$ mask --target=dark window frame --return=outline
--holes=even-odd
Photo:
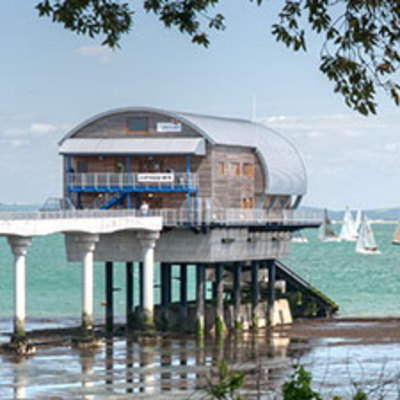
[[[125,130],[127,134],[148,134],[149,132],[149,117],[144,115],[139,115],[135,116],[132,116],[126,117],[125,122]],[[146,128],[145,130],[133,130],[129,129],[129,120],[145,120]]]

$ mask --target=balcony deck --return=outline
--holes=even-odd
[[[195,192],[197,189],[197,174],[177,173],[132,173],[126,172],[124,173],[71,173],[67,175],[67,187],[70,192],[95,193],[98,192],[138,192]]]

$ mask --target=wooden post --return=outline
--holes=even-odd
[[[205,300],[204,296],[205,288],[205,266],[202,264],[198,264],[196,268],[196,333],[199,340],[201,340],[204,338],[205,318]]]
[[[224,287],[223,274],[224,268],[222,264],[217,264],[215,268],[215,276],[216,298],[216,319],[215,323],[216,329],[216,335],[219,337],[223,336],[225,332],[224,313]]]
[[[170,268],[169,264],[161,263],[160,266],[160,273],[161,295],[161,309],[162,317],[161,315],[162,325],[162,329],[167,331],[168,327],[169,302],[170,295],[169,294],[170,279],[169,272]]]
[[[273,260],[267,260],[268,276],[268,297],[267,301],[268,307],[267,322],[270,327],[273,323],[274,309],[274,305],[276,297],[275,287],[276,277],[276,270],[275,261]]]
[[[181,264],[180,267],[180,299],[181,313],[182,321],[186,321],[188,316],[188,312],[187,293],[187,265],[185,264]]]
[[[260,291],[259,284],[259,262],[255,260],[252,264],[251,275],[251,293],[252,315],[252,328],[255,330],[259,329],[258,328],[258,316],[257,312],[259,301],[259,295]]]
[[[126,322],[127,328],[128,330],[132,330],[133,326],[133,300],[134,296],[133,289],[133,262],[126,262]]]
[[[242,267],[239,263],[235,263],[237,264],[234,264],[234,277],[233,282],[234,288],[234,329],[237,331],[241,331],[242,327],[241,314],[240,310],[241,308],[241,279]]]
[[[106,307],[106,330],[108,333],[113,332],[114,325],[113,322],[114,317],[113,316],[113,263],[108,260],[105,264],[105,273]]]
[[[139,305],[140,313],[141,313],[143,309],[144,297],[143,278],[144,272],[143,262],[139,262]]]

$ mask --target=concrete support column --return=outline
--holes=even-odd
[[[198,264],[196,267],[196,332],[198,339],[204,339],[205,317],[205,266],[202,264]]]
[[[234,264],[234,271],[233,288],[234,292],[233,294],[234,322],[234,327],[236,331],[240,331],[242,329],[241,310],[240,312],[241,306],[241,284],[242,266],[239,264]]]
[[[88,332],[93,329],[93,255],[97,241],[99,240],[99,235],[93,234],[78,234],[74,237],[80,247],[83,264],[82,273],[82,327],[84,331]]]
[[[26,300],[25,277],[25,259],[28,247],[32,241],[30,237],[12,236],[8,236],[7,240],[14,257],[14,337],[23,337],[25,334]]]
[[[215,275],[216,297],[216,319],[215,323],[217,336],[221,336],[225,333],[224,310],[224,285],[223,274],[224,268],[222,264],[217,264],[215,268]]]
[[[260,289],[259,284],[259,261],[253,261],[251,269],[251,294],[252,316],[252,323],[251,325],[254,330],[258,329],[259,325],[258,320],[258,312],[257,314],[258,309]]]
[[[105,262],[105,280],[106,302],[106,332],[113,332],[114,326],[114,321],[113,292],[114,288],[113,279],[113,262]]]
[[[142,329],[154,329],[154,250],[156,241],[159,237],[159,232],[139,232],[137,236],[142,247],[143,271],[143,300]]]
[[[276,271],[275,260],[267,260],[268,276],[268,294],[267,303],[268,307],[267,322],[270,327],[273,323],[274,317],[274,307],[276,296],[275,288],[276,276]]]
[[[126,265],[126,322],[127,328],[128,330],[132,330],[133,326],[133,300],[134,296],[133,289],[133,262],[127,262]]]

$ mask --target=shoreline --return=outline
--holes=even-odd
[[[267,329],[261,329],[257,332],[245,331],[237,336],[248,337],[253,335],[292,340],[337,339],[341,339],[339,343],[343,344],[343,340],[353,344],[377,344],[400,343],[400,318],[389,317],[375,318],[371,317],[361,318],[338,318],[307,320],[303,319],[295,320],[293,324],[283,325]],[[72,343],[81,337],[81,328],[77,326],[69,326],[65,327],[51,327],[34,329],[26,333],[28,341],[39,349],[53,347],[73,347]],[[197,339],[194,333],[164,332],[157,332],[151,337],[139,331],[126,332],[124,323],[116,323],[114,331],[112,335],[105,331],[105,324],[96,324],[94,328],[95,337],[103,341],[110,338],[119,339],[131,339],[139,342],[144,339],[148,345],[156,344],[161,340]],[[0,343],[0,356],[6,353],[5,349],[10,341]],[[211,334],[206,334],[206,341],[216,341],[215,336]],[[1,335],[5,338],[12,338],[12,332],[2,332]],[[230,335],[235,336],[232,332]]]

